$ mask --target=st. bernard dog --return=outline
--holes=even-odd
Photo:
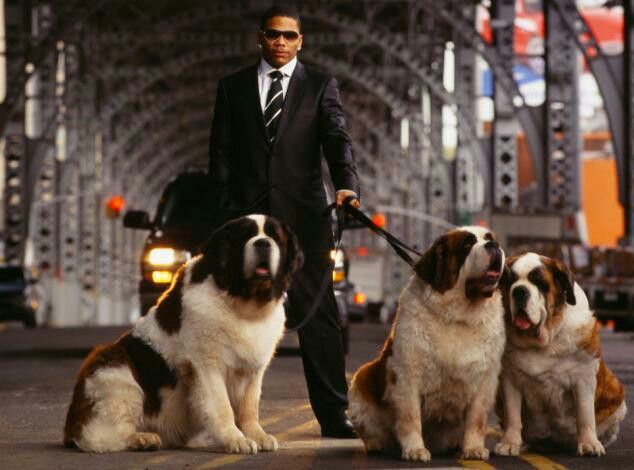
[[[504,254],[491,231],[481,227],[464,227],[450,231],[436,240],[415,265],[415,272],[401,294],[397,314],[390,334],[379,357],[361,367],[353,377],[350,393],[349,415],[368,451],[399,452],[404,460],[429,461],[432,453],[461,449],[463,458],[488,459],[489,453],[484,444],[488,414],[494,402],[505,339],[501,295],[497,287],[504,263]]]
[[[252,215],[228,222],[212,234],[201,254],[180,267],[170,288],[134,327],[115,342],[95,348],[82,365],[67,416],[63,442],[89,452],[110,452],[126,450],[153,450],[163,447],[195,447],[234,453],[255,453],[259,450],[272,451],[278,448],[277,440],[259,425],[258,412],[262,379],[284,329],[283,297],[303,259],[296,237],[285,224],[264,215]]]
[[[623,387],[601,358],[598,323],[589,307],[586,295],[564,263],[532,253],[527,253],[518,257],[509,258],[502,282],[503,297],[507,330],[507,345],[503,360],[500,400],[496,408],[503,422],[503,437],[494,450],[498,455],[518,455],[523,444],[554,444],[577,449],[578,455],[605,455],[604,447],[615,440],[626,411]]]

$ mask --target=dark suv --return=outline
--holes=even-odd
[[[130,228],[150,230],[140,260],[142,278],[139,287],[141,306],[141,315],[145,315],[171,283],[174,274],[180,265],[189,260],[210,234],[214,227],[216,214],[213,191],[206,173],[200,172],[187,172],[178,175],[167,184],[159,201],[153,221],[147,212],[132,210],[125,213],[124,226]]]
[[[20,266],[0,266],[0,321],[19,321],[23,323],[25,327],[31,328],[36,326],[35,310],[28,295],[29,281],[24,269]]]

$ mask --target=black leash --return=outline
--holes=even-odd
[[[387,241],[399,256],[413,268],[415,262],[407,252],[408,251],[415,254],[420,257],[422,254],[377,225],[361,211],[350,205],[353,200],[358,199],[354,196],[349,196],[344,199],[343,204],[339,206],[334,202],[325,209],[323,215],[328,217],[333,210],[336,210],[337,225],[335,239],[335,255],[339,250],[342,237],[345,227],[347,217],[351,216],[363,225],[370,229],[379,236]],[[335,262],[334,258],[330,268],[323,277],[321,285],[316,297],[307,314],[299,324],[290,328],[286,328],[287,332],[297,331],[306,325],[312,318],[315,314],[331,282]]]
[[[390,233],[378,226],[366,215],[360,210],[355,208],[348,203],[355,198],[349,195],[344,201],[343,207],[345,208],[345,212],[355,219],[363,225],[371,230],[380,237],[386,240],[398,255],[407,263],[413,267],[416,263],[407,252],[408,251],[420,257],[423,254],[409,246]],[[345,219],[340,219],[338,214],[338,225],[342,233]],[[334,207],[333,202],[327,209],[329,213]]]

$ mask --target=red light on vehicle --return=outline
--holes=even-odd
[[[382,213],[375,213],[372,217],[372,222],[380,228],[385,228],[386,224],[386,218],[384,214]]]
[[[361,292],[358,292],[354,294],[354,296],[353,300],[355,304],[364,304],[366,301],[366,295]]]
[[[565,221],[567,230],[572,231],[576,229],[576,220],[574,215],[567,215]]]
[[[478,221],[477,221],[476,225],[482,227],[488,227],[487,221],[483,219],[482,219]]]
[[[357,253],[359,257],[363,257],[367,256],[368,252],[368,251],[367,247],[363,246],[360,246],[357,251]]]
[[[106,211],[106,215],[110,218],[117,218],[120,214],[125,205],[125,199],[120,195],[116,195],[109,198],[106,202],[105,207]]]

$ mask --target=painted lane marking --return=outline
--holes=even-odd
[[[543,456],[537,454],[531,453],[522,453],[519,457],[531,465],[535,468],[541,470],[568,470],[566,467]]]
[[[477,460],[458,459],[457,462],[464,468],[468,468],[482,470],[495,470],[495,467],[483,461]]]
[[[206,470],[232,464],[250,456],[251,455],[237,454],[232,454],[216,458],[202,465],[197,467],[197,470]],[[275,436],[279,441],[299,432],[313,428],[318,423],[314,418],[308,421],[293,427],[281,433],[276,434]],[[282,418],[282,412],[280,415],[276,415],[268,418],[268,425]],[[308,405],[303,405],[283,413],[286,415],[310,406]],[[264,419],[261,423],[267,424]],[[284,447],[280,444],[280,448]]]

